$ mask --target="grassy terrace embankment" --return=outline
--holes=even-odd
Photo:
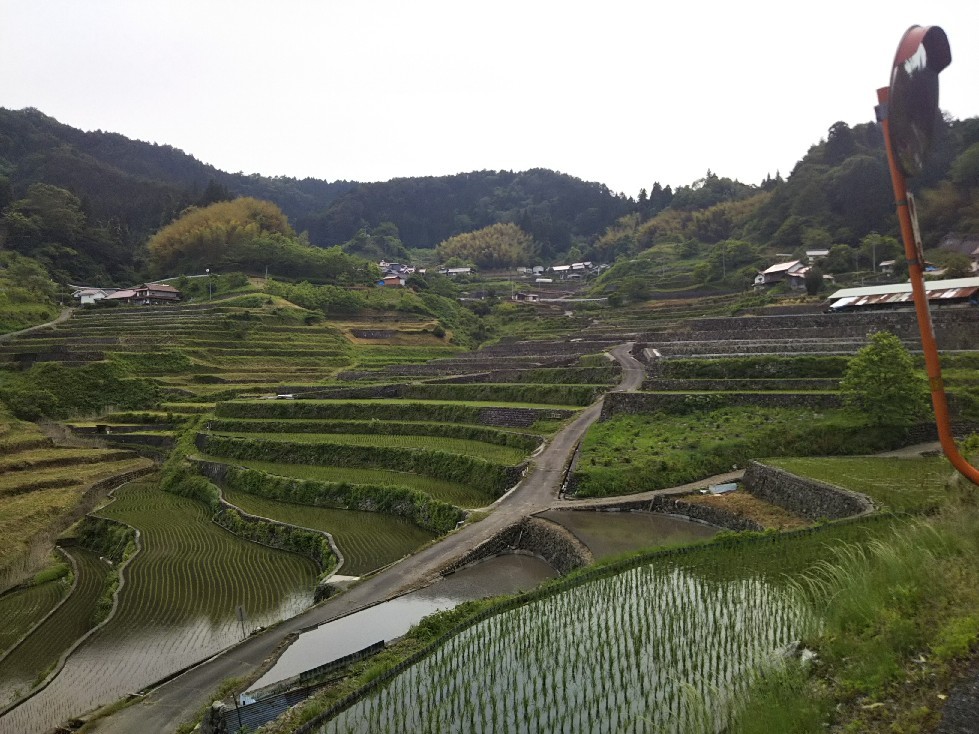
[[[55,537],[95,503],[103,493],[98,487],[118,476],[148,469],[153,463],[127,450],[57,447],[32,424],[15,420],[0,413],[0,588],[7,588],[30,576],[50,562],[48,557]]]

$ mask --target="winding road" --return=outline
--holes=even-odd
[[[521,519],[559,504],[558,493],[567,461],[587,429],[600,415],[602,403],[600,399],[580,413],[576,419],[556,434],[534,461],[532,468],[516,487],[495,503],[487,516],[478,522],[464,526],[441,540],[329,600],[258,635],[254,636],[153,689],[142,701],[94,723],[90,730],[102,734],[153,734],[171,732],[179,723],[191,719],[209,699],[216,686],[227,678],[251,675],[272,657],[278,655],[287,636],[376,604],[436,580],[442,570],[474,548]],[[621,381],[614,391],[632,391],[638,389],[644,377],[644,366],[631,355],[632,342],[611,348],[610,354],[622,367]]]

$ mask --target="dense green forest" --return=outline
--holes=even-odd
[[[714,282],[737,288],[775,253],[799,253],[808,248],[835,248],[836,270],[893,250],[896,221],[880,131],[875,122],[851,126],[837,121],[785,177],[779,172],[757,184],[745,183],[708,171],[702,179],[674,189],[656,182],[633,197],[612,193],[607,187],[548,170],[471,172],[448,176],[397,179],[382,183],[327,182],[221,172],[170,146],[133,141],[115,133],[78,131],[34,109],[0,111],[0,248],[39,261],[59,283],[119,284],[202,267],[201,252],[191,259],[150,257],[149,239],[193,208],[245,196],[274,203],[288,219],[289,256],[339,246],[346,254],[375,261],[381,257],[410,262],[413,249],[423,249],[434,259],[451,256],[486,267],[512,266],[521,255],[543,265],[581,258],[606,263],[638,258],[645,266],[629,269],[634,276],[665,269],[666,259],[688,263],[687,272],[673,280],[677,288]],[[943,117],[935,148],[924,172],[914,182],[926,247],[934,247],[948,233],[979,234],[979,117],[961,121]],[[219,263],[257,272],[278,258],[269,248],[283,248],[283,238],[264,235],[238,244],[243,263]],[[471,246],[460,235],[488,233],[499,224],[516,225],[523,234],[496,240],[506,251],[466,255]],[[616,290],[614,273],[606,276],[606,291]]]

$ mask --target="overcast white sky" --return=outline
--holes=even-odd
[[[118,132],[132,138],[171,145],[229,172],[369,181],[487,169],[552,168],[633,196],[656,181],[676,187],[702,177],[707,170],[752,184],[780,169],[784,176],[837,119],[853,124],[872,120],[877,87],[885,86],[898,41],[910,24],[941,25],[949,35],[953,61],[941,77],[941,106],[959,119],[979,115],[979,4],[976,0],[772,2],[497,0],[491,2],[412,0],[0,0],[0,107],[35,107],[72,127]]]

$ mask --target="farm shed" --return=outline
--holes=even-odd
[[[837,311],[863,309],[878,310],[898,308],[909,308],[913,306],[912,288],[910,283],[840,289],[829,296],[829,310]],[[946,280],[926,281],[924,285],[929,301],[933,306],[966,305],[975,305],[979,300],[979,277]]]

